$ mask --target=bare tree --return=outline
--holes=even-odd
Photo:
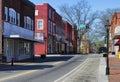
[[[72,26],[74,29],[74,24],[76,24],[78,28],[79,28],[80,24],[87,25],[85,24],[89,24],[89,27],[92,26],[92,25],[94,21],[97,17],[97,15],[98,17],[97,12],[93,12],[92,14],[91,9],[91,7],[86,0],[80,0],[78,3],[72,6],[70,6],[67,4],[65,4],[60,7],[61,13],[64,19],[69,22]],[[87,30],[90,30],[85,28],[85,27],[83,28],[82,28],[78,29],[79,39],[79,45],[81,45],[82,37],[85,33],[90,32]]]
[[[106,35],[106,30],[105,25],[107,21],[107,20],[111,20],[112,15],[117,12],[120,12],[120,8],[117,8],[113,9],[107,9],[101,12],[99,18],[100,20],[98,24],[97,28],[101,28],[100,29],[95,31],[100,34],[99,35],[99,36],[104,37],[106,37],[107,33]]]

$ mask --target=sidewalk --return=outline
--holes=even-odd
[[[109,57],[109,65],[110,69],[109,82],[120,82],[120,59],[116,56],[111,56],[113,57]]]
[[[110,82],[108,80],[108,76],[106,74],[106,58],[104,57],[100,57],[100,61],[98,73],[98,82]]]

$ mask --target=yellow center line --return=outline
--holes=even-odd
[[[24,72],[10,76],[2,78],[0,78],[0,82],[11,79],[19,77],[25,75],[39,71],[40,70],[30,70],[25,72]],[[52,65],[57,65],[63,62],[61,61],[57,62],[52,63]]]
[[[38,70],[31,70],[29,71],[28,71],[18,74],[7,77],[3,78],[0,78],[0,82],[3,81],[11,79],[25,75],[35,72],[40,71]]]
[[[61,61],[57,62],[54,62],[53,65],[57,65],[63,62]]]

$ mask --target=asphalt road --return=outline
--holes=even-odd
[[[73,55],[75,56],[71,55],[69,55],[64,56],[48,56],[46,59],[42,60],[38,59],[34,62],[28,62],[24,64],[16,65],[15,66],[3,69],[0,70],[0,82],[54,82],[56,81],[61,77],[69,72],[75,68],[79,65],[86,60],[89,55]]]

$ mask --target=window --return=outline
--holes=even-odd
[[[35,16],[38,16],[38,10],[35,10]]]
[[[27,29],[31,29],[31,18],[27,16]]]
[[[51,25],[50,21],[49,20],[48,23],[48,29],[50,33]]]
[[[51,20],[51,9],[49,9],[49,17]]]
[[[53,28],[52,25],[53,27],[52,22],[51,20],[51,22],[51,33]]]
[[[32,21],[30,17],[28,16],[24,16],[24,28],[26,28],[30,30],[32,30]]]
[[[25,15],[24,17],[24,28],[28,27],[27,26],[26,23],[27,25],[27,20]]]
[[[10,8],[9,9],[9,13],[10,21],[9,22],[13,24],[16,24],[16,11],[14,9]]]
[[[53,24],[53,33],[55,33],[55,24]]]
[[[54,22],[54,12],[52,12],[52,19]]]
[[[18,24],[17,22],[18,26],[20,26],[20,15],[21,14],[17,13],[17,20]]]
[[[31,30],[34,30],[34,21],[32,19],[31,22],[32,26],[31,24]]]
[[[5,19],[5,21],[8,21],[8,8],[6,6],[4,9]]]
[[[43,30],[43,20],[42,19],[38,19],[37,22],[37,29],[39,30]]]

